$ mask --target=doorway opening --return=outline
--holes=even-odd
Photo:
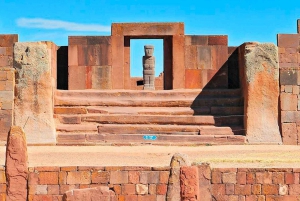
[[[145,54],[144,53],[144,45],[153,45],[154,47],[155,67],[155,77],[158,77],[164,70],[164,56],[163,39],[130,39],[130,77],[143,77],[143,64],[142,59]]]

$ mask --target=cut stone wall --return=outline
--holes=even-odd
[[[277,38],[280,73],[280,110],[281,118],[280,118],[283,143],[289,145],[295,145],[300,144],[300,97],[299,93],[300,81],[300,33],[296,34],[278,34]],[[299,21],[298,19],[298,32],[299,30]]]
[[[228,68],[227,64],[228,54],[228,37],[220,35],[221,36],[195,36],[197,35],[190,36],[186,35],[185,38],[185,88],[228,88]]]
[[[13,65],[13,44],[16,42],[18,42],[18,35],[16,34],[0,34],[0,67],[12,67]]]
[[[30,43],[15,43],[14,48],[14,67],[16,70],[16,92],[14,110],[14,125],[22,127],[26,134],[28,144],[56,144],[56,133],[53,116],[53,108],[54,104],[53,99],[53,79],[57,76],[52,75],[52,64],[54,63],[49,52],[53,48],[49,48],[44,42],[34,42]]]

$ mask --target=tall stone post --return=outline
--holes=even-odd
[[[6,201],[27,201],[27,189],[28,167],[28,161],[27,150],[26,137],[21,127],[16,126],[12,126],[8,136],[6,152],[6,163],[5,167],[7,182],[7,194]]]
[[[144,46],[145,56],[143,56],[143,76],[144,90],[154,90],[155,88],[155,58],[153,55],[154,50],[154,46],[150,45],[146,45]]]

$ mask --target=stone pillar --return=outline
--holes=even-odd
[[[8,136],[8,139],[6,151],[6,163],[5,167],[7,183],[7,190],[6,201],[27,201],[27,186],[28,170],[28,166],[27,147],[25,134],[21,127],[16,126],[12,126]]]
[[[155,88],[155,82],[154,84],[155,78],[155,58],[153,55],[154,50],[154,46],[150,45],[146,45],[144,46],[145,56],[143,56],[143,76],[144,90],[154,90]]]
[[[181,201],[181,197],[180,176],[180,167],[183,166],[190,166],[190,162],[188,160],[187,156],[182,154],[177,153],[172,157],[170,165],[171,167],[169,180],[168,184],[167,197],[166,201]]]
[[[181,200],[188,201],[195,201],[199,200],[199,180],[198,167],[194,166],[182,166],[180,170],[180,175],[181,195]]]
[[[52,71],[49,56],[47,45],[40,42],[33,42],[31,43],[15,43],[14,48],[14,67],[16,70],[15,102],[14,113],[14,125],[22,127],[24,130],[29,144],[56,144],[56,133],[53,115],[53,94]]]
[[[282,142],[278,124],[278,114],[279,84],[279,75],[278,54],[277,47],[273,44],[246,43],[239,47],[240,57],[239,61],[240,80],[243,92],[244,100],[244,126],[246,130],[246,135],[249,143],[264,143],[281,144]]]

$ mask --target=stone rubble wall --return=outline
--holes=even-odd
[[[279,121],[281,124],[281,131],[283,143],[287,145],[300,145],[300,96],[299,92],[300,82],[300,35],[299,30],[300,24],[300,20],[298,20],[298,34],[278,34],[277,38],[280,73],[280,108],[279,112],[281,116]]]

